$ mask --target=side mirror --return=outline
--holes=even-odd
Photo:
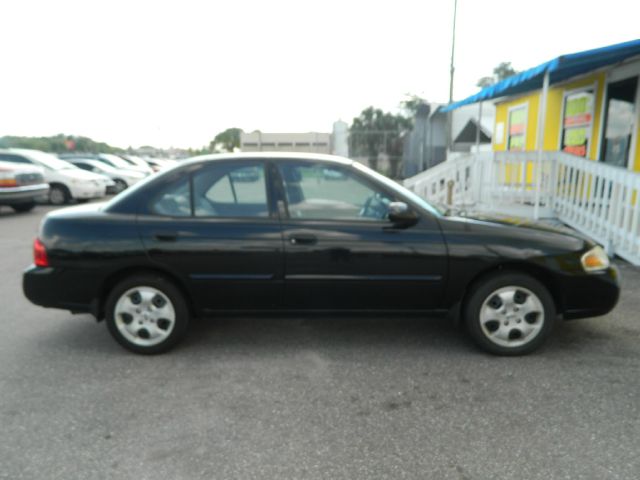
[[[388,206],[388,217],[391,222],[395,225],[402,226],[410,226],[414,224],[418,221],[418,217],[416,213],[410,209],[410,208],[406,203],[402,202],[391,202]]]

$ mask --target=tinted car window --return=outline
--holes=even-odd
[[[269,213],[264,165],[257,163],[251,164],[234,162],[208,166],[193,174],[194,211],[196,216],[217,217],[267,217]]]
[[[31,164],[33,163],[26,158],[18,155],[10,154],[0,154],[0,160],[3,161],[16,163]]]
[[[190,189],[189,180],[189,176],[185,176],[176,181],[166,186],[157,193],[151,205],[151,210],[159,215],[179,217],[191,216]]]
[[[290,217],[296,219],[360,220],[371,221],[379,221],[387,218],[388,206],[393,200],[390,196],[383,192],[375,189],[350,170],[338,166],[323,164],[295,163],[284,163],[279,166],[282,179],[283,179]]]

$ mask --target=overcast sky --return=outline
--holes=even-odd
[[[0,135],[50,135],[58,133],[84,135],[122,147],[143,145],[197,147],[207,144],[217,132],[231,126],[268,131],[330,131],[333,120],[350,120],[369,104],[394,111],[406,92],[419,94],[432,101],[445,102],[448,96],[453,0],[427,1],[310,1],[124,1],[8,0],[0,3]],[[578,1],[459,0],[454,100],[476,93],[475,83],[501,61],[511,61],[516,69],[525,69],[559,55],[634,39],[640,37],[640,2],[632,0]]]

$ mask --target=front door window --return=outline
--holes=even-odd
[[[633,130],[635,123],[636,112],[635,101],[639,78],[635,77],[608,84],[607,90],[607,99],[604,136],[602,144],[601,158],[603,162],[612,165],[626,168],[628,164],[628,159]]]
[[[290,218],[297,219],[363,221],[383,221],[387,219],[388,206],[393,200],[390,196],[368,184],[350,170],[328,164],[318,164],[289,162],[280,164],[280,172],[283,180]]]

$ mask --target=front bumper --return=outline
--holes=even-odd
[[[70,190],[72,197],[76,199],[87,199],[100,198],[105,196],[105,192],[106,188],[103,184],[98,185],[90,184],[83,184],[81,185],[71,185]]]
[[[49,191],[49,184],[36,184],[38,185],[33,185],[13,187],[5,187],[0,189],[0,205],[12,205],[24,203],[32,201],[37,201],[46,198]]]
[[[567,320],[599,316],[609,313],[616,305],[620,296],[619,275],[618,271],[615,267],[611,267],[607,270],[597,273],[563,277],[560,286],[563,296],[563,318]]]

